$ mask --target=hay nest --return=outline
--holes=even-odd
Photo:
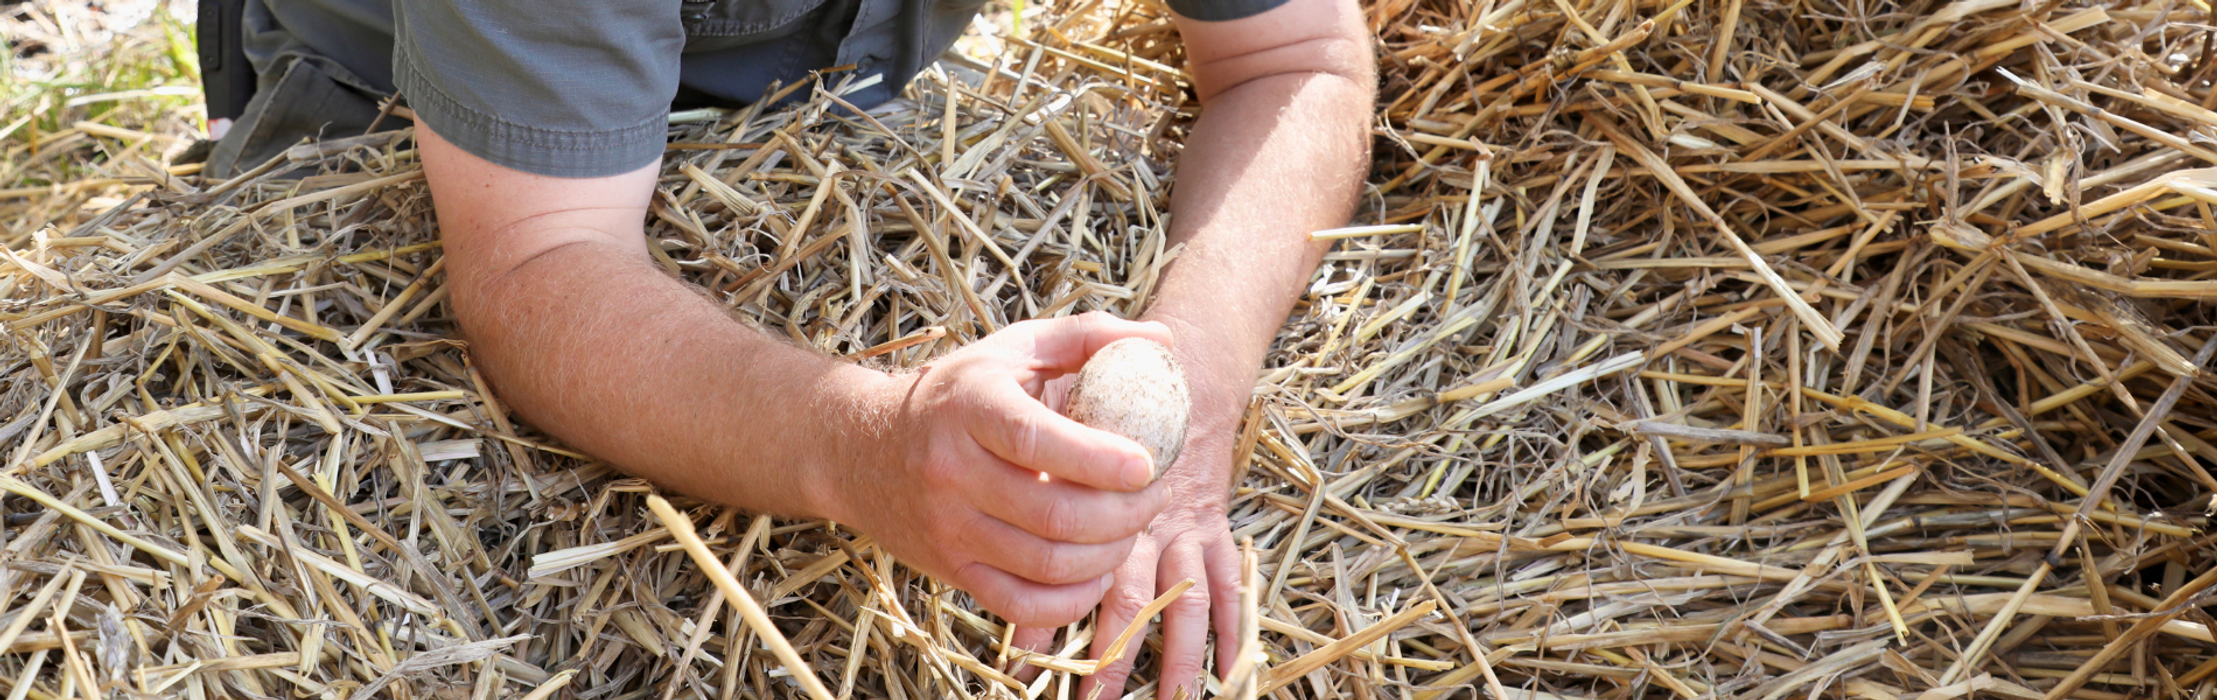
[[[1374,186],[1275,346],[1242,437],[1231,524],[1249,544],[1239,663],[1217,689],[1244,697],[1736,698],[2209,698],[2217,686],[2208,604],[2217,558],[2206,515],[2217,487],[2217,401],[2210,375],[2217,274],[2216,90],[2207,5],[1922,0],[1903,4],[1380,0],[1369,8],[1384,69]],[[0,182],[1,445],[0,682],[10,697],[777,697],[799,695],[801,673],[848,697],[1071,697],[1080,653],[1022,661],[1050,670],[1028,685],[1006,675],[1002,625],[837,524],[760,518],[685,501],[651,512],[649,488],[511,421],[475,371],[447,311],[433,217],[405,131],[302,147],[263,170],[318,167],[306,180],[209,180],[166,162],[184,128],[159,92],[117,96],[99,63],[8,99]],[[987,32],[912,87],[908,101],[861,119],[837,109],[841,74],[804,87],[799,107],[679,115],[648,229],[657,261],[771,331],[862,363],[910,367],[1021,318],[1144,307],[1165,264],[1163,202],[1189,116],[1175,33],[1154,4],[1084,1],[1029,15],[1016,33]],[[757,638],[686,548],[719,558],[781,634]],[[74,40],[35,2],[11,21],[11,36]],[[1079,624],[1061,648],[1107,633]]]

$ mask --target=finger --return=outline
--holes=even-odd
[[[1014,324],[991,336],[991,340],[1007,342],[1011,349],[1026,354],[1036,362],[1035,369],[1051,376],[1078,371],[1096,350],[1114,341],[1132,337],[1147,338],[1170,346],[1172,337],[1168,327],[1158,322],[1143,322],[1120,319],[1106,312],[1097,311],[1075,316],[1027,321]]]
[[[1010,644],[1016,649],[1035,654],[1053,655],[1053,644],[1057,630],[1056,628],[1021,627],[1014,632]],[[1005,669],[1020,682],[1029,683],[1041,670],[1038,666],[1023,662],[1021,654],[1011,653],[1010,669]]]
[[[1057,413],[1064,413],[1067,405],[1069,390],[1075,383],[1076,374],[1067,374],[1046,382],[1039,396],[1040,400],[1047,405],[1049,409]]]
[[[1178,698],[1176,688],[1185,687],[1187,698],[1200,698],[1198,682],[1206,655],[1211,593],[1201,547],[1190,539],[1180,539],[1169,546],[1162,556],[1156,578],[1157,589],[1166,589],[1190,578],[1197,583],[1164,609],[1161,666],[1157,694],[1158,698]]]
[[[1100,659],[1113,642],[1155,596],[1156,567],[1159,557],[1157,545],[1151,537],[1141,536],[1135,545],[1133,553],[1117,571],[1115,585],[1101,602],[1090,653],[1091,658]],[[1148,633],[1148,626],[1143,622],[1121,657],[1081,680],[1080,699],[1121,697],[1133,666],[1132,660]]]
[[[1111,575],[1091,581],[1060,585],[1049,585],[1032,582],[982,563],[963,565],[952,580],[969,593],[981,607],[1020,627],[1058,627],[1078,620],[1090,611],[1113,582]]]
[[[969,403],[964,409],[967,430],[972,439],[1000,458],[1027,469],[1101,489],[1130,492],[1145,488],[1153,479],[1152,461],[1145,449],[1132,440],[1083,425],[1054,412],[1013,384],[988,379],[966,397]]]
[[[1134,493],[1107,492],[1062,479],[1039,480],[1038,473],[991,457],[983,457],[995,464],[972,471],[975,478],[970,481],[970,499],[981,511],[1045,540],[1083,544],[1097,544],[1126,540],[1143,530],[1168,503],[1170,485],[1161,481]]]
[[[1238,547],[1232,544],[1230,536],[1226,533],[1204,547],[1203,553],[1204,565],[1208,573],[1212,602],[1211,611],[1217,643],[1216,673],[1222,681],[1234,664],[1242,640],[1239,628],[1239,621],[1246,602],[1239,597],[1243,579],[1242,556]]]
[[[1039,584],[1062,585],[1088,582],[1113,573],[1129,554],[1134,538],[1099,544],[1080,544],[1048,541],[990,516],[979,516],[969,535],[971,550],[978,555],[979,561],[1001,571]]]

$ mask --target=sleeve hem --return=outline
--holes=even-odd
[[[403,50],[396,46],[393,79],[410,108],[443,138],[475,156],[504,167],[550,177],[577,178],[603,177],[629,172],[645,166],[661,156],[668,131],[666,109],[645,122],[615,130],[575,131],[555,130],[512,122],[467,106],[449,96],[418,71]]]
[[[1288,0],[1165,0],[1166,4],[1177,14],[1189,19],[1207,22],[1229,21],[1255,16],[1281,6]]]

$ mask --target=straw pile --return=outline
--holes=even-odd
[[[1217,690],[1244,697],[1575,699],[1857,697],[1872,700],[2210,698],[2217,686],[2211,615],[2217,541],[2207,530],[2217,460],[2211,298],[2217,295],[2216,42],[2201,1],[1844,3],[1380,0],[1369,7],[1384,69],[1373,191],[1281,335],[1244,431],[1232,526],[1250,545],[1240,663]],[[311,178],[208,180],[162,160],[183,132],[159,92],[72,103],[118,87],[99,63],[8,99],[0,212],[8,254],[0,263],[1,389],[0,681],[9,697],[789,697],[808,673],[841,697],[1071,697],[1091,626],[1073,627],[1037,682],[1012,679],[1002,626],[836,523],[774,521],[677,499],[676,522],[649,511],[650,489],[510,421],[473,366],[446,310],[434,221],[405,131],[301,148],[263,170],[320,167]],[[988,27],[893,107],[859,118],[834,109],[845,75],[829,73],[799,108],[679,115],[649,228],[657,261],[774,333],[879,367],[910,367],[1021,318],[1144,307],[1165,264],[1163,201],[1189,116],[1175,34],[1153,3],[1079,0]],[[670,532],[695,536],[765,608],[786,642],[758,639]],[[42,36],[55,10],[33,2],[10,21],[11,48]],[[99,55],[160,54],[141,31]],[[1153,652],[1131,640],[1145,680]]]

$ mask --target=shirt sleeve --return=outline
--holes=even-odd
[[[1166,4],[1179,16],[1201,21],[1228,21],[1254,16],[1283,5],[1288,0],[1166,0]]]
[[[669,104],[677,89],[680,57],[685,39],[676,0],[397,0],[395,18],[394,82],[412,110],[443,138],[474,155],[508,168],[555,177],[596,177],[623,173],[645,166],[663,153]]]

